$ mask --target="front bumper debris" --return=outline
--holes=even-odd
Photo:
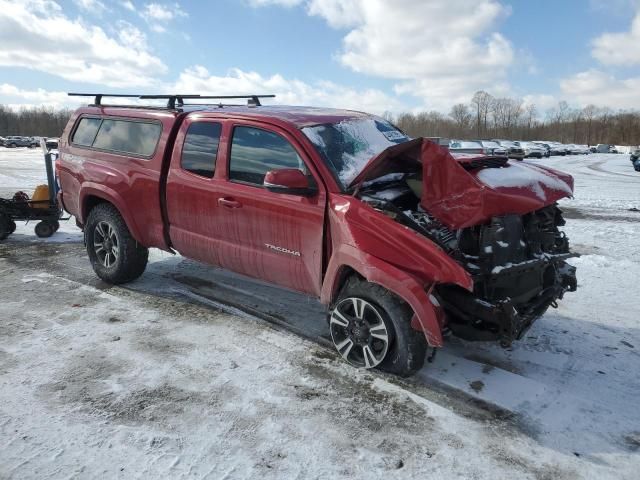
[[[514,340],[519,340],[539,317],[543,315],[549,307],[557,307],[557,300],[561,299],[565,292],[575,291],[577,287],[575,268],[564,261],[566,258],[578,256],[574,254],[562,254],[506,266],[495,270],[490,275],[479,275],[475,277],[477,288],[471,293],[457,286],[442,285],[437,288],[438,297],[448,314],[448,326],[455,335],[467,340],[478,341],[498,341],[505,347],[510,345]],[[523,298],[530,297],[525,301],[521,298],[515,299],[507,297],[499,300],[483,300],[478,294],[479,290],[501,290],[526,277],[532,279],[539,278],[539,286],[536,293],[526,292]]]

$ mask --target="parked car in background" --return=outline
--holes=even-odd
[[[4,146],[5,138],[6,137],[0,137],[0,146]]]
[[[568,147],[570,151],[571,154],[578,155],[586,155],[591,153],[589,148],[585,145],[581,145],[571,144]]]
[[[551,156],[551,150],[548,144],[541,143],[541,142],[534,141],[530,142],[544,149],[544,157],[548,157],[547,158]]]
[[[598,144],[596,147],[596,152],[599,153],[618,153],[617,149],[616,149],[615,145],[607,144]]]
[[[496,156],[507,156],[508,150],[500,145],[496,142],[483,140],[451,140],[449,143],[449,150],[455,153],[463,153],[478,154]]]
[[[566,155],[566,151],[559,143],[555,142],[537,141],[532,142],[542,146],[548,151],[549,156],[554,156],[559,155],[563,156]]]
[[[483,148],[486,155],[503,156],[508,156],[509,152],[507,148],[502,146],[498,143],[494,141],[488,140],[474,140],[481,144]]]
[[[519,146],[523,149],[525,158],[542,158],[546,155],[546,151],[543,147],[532,142],[522,141],[516,141],[515,144]]]
[[[501,140],[495,139],[491,140],[497,143],[508,150],[508,157],[511,159],[521,160],[525,157],[525,153],[523,148],[518,145],[514,142],[509,140]]]
[[[640,147],[633,149],[630,155],[630,159],[635,170],[640,172]]]
[[[4,143],[6,147],[10,148],[23,147],[27,147],[32,148],[38,146],[38,142],[31,137],[21,136],[6,136]]]
[[[476,141],[455,140],[451,139],[449,143],[449,150],[453,152],[460,153],[485,154],[483,147],[481,143]]]
[[[570,154],[570,152],[566,145],[559,142],[552,142],[555,150],[556,151],[558,152],[558,155],[563,156]]]

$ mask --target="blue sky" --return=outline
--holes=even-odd
[[[169,2],[137,0],[0,0],[0,102],[16,106],[28,104],[75,105],[64,96],[64,91],[220,93],[277,93],[277,102],[348,107],[377,112],[434,109],[447,112],[454,103],[467,102],[481,88],[496,96],[511,96],[536,105],[541,115],[562,99],[577,107],[591,103],[614,108],[640,108],[640,2],[636,0],[392,0],[226,0]]]

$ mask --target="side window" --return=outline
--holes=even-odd
[[[201,176],[211,178],[214,176],[216,158],[217,154],[221,130],[221,126],[219,123],[201,122],[191,123],[188,129],[185,138],[182,150],[181,165],[183,169]]]
[[[283,137],[275,133],[256,128],[239,126],[234,128],[229,165],[229,179],[250,183],[262,186],[265,174],[271,170],[287,168],[299,169],[308,174],[305,164],[291,144]]]
[[[161,125],[154,123],[138,122],[108,119],[104,119],[93,144],[94,149],[95,148],[144,156],[151,156],[155,150],[161,131]]]
[[[81,118],[79,123],[73,136],[72,143],[83,146],[90,146],[92,145],[101,122],[101,119],[95,118]]]

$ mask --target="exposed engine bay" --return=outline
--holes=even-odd
[[[473,293],[454,285],[437,285],[434,294],[446,312],[447,326],[455,335],[468,340],[499,340],[505,347],[522,336],[535,320],[544,314],[549,306],[555,307],[566,291],[575,291],[577,286],[575,269],[564,260],[575,255],[570,253],[568,238],[559,229],[565,222],[556,202],[525,215],[512,214],[493,217],[484,224],[452,230],[438,220],[420,205],[423,184],[421,172],[390,174],[363,184],[356,195],[372,207],[431,240],[464,267],[474,280]],[[481,168],[499,168],[500,165],[482,165]]]

